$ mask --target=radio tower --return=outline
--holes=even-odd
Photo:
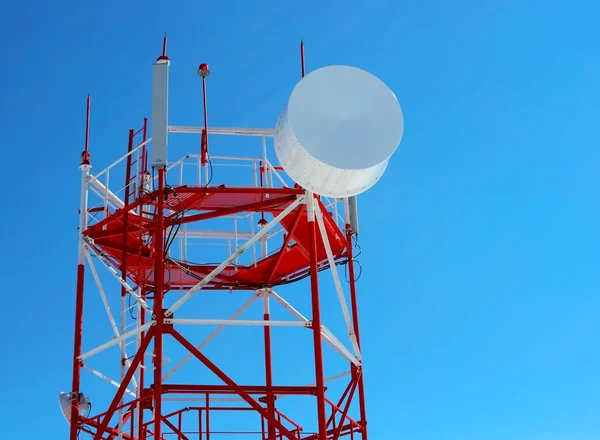
[[[92,173],[89,143],[90,97],[87,102],[85,146],[80,167],[82,173],[72,391],[60,394],[60,406],[70,425],[70,440],[86,437],[97,440],[196,439],[303,440],[336,440],[341,437],[368,440],[358,313],[356,279],[360,272],[355,255],[358,231],[356,196],[378,182],[403,135],[403,117],[395,96],[377,77],[357,68],[333,65],[304,74],[304,48],[301,42],[302,75],[274,129],[221,128],[209,126],[206,92],[210,69],[201,63],[197,73],[201,80],[203,124],[196,127],[171,126],[168,116],[169,61],[165,34],[162,54],[152,67],[152,116],[150,128],[145,118],[139,130],[129,130],[127,154],[97,173]],[[189,150],[182,156],[166,155],[169,144],[172,151]]]

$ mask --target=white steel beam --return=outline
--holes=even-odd
[[[208,134],[232,135],[253,136],[274,136],[276,130],[272,129],[262,129],[240,128],[212,127],[208,127]],[[205,127],[193,126],[169,126],[167,131],[175,133],[182,133],[201,134]]]
[[[267,160],[266,165],[269,169],[271,173],[275,176],[284,187],[288,187],[287,183],[285,181],[281,176],[279,173],[271,163],[271,162]],[[273,187],[272,181],[272,177],[271,180],[271,187]]]
[[[222,324],[216,329],[205,339],[199,344],[195,346],[199,351],[205,346],[221,332],[227,325]],[[173,375],[179,368],[194,356],[190,353],[185,357],[176,365],[162,377],[163,382]],[[229,318],[231,320],[235,319],[245,311],[258,297],[256,294],[255,296],[251,297],[248,301]]]
[[[152,321],[137,328],[125,333],[118,337],[116,337],[109,341],[85,353],[78,357],[78,360],[82,361],[111,347],[119,343],[148,329],[155,324],[155,321]]]
[[[310,327],[312,322],[288,321],[281,321],[271,320],[267,321],[261,320],[212,319],[171,319],[167,318],[163,320],[165,324],[199,325],[214,325],[237,326],[277,326],[300,327]]]
[[[114,204],[117,209],[122,209],[124,206],[124,202],[116,195],[95,177],[96,176],[91,175],[89,181],[94,190],[98,190],[97,194],[101,197],[109,200]],[[138,216],[137,212],[130,210],[127,214]]]
[[[110,322],[115,337],[119,337],[120,335],[118,328],[110,307],[107,300],[103,287],[101,283],[96,269],[92,259],[88,251],[86,249],[85,255],[92,273],[94,279],[96,283],[99,292]]]
[[[235,235],[234,233],[226,231],[200,230],[192,230],[188,229],[184,232],[187,238],[200,239],[207,239],[224,240],[233,239]],[[254,235],[250,232],[242,232],[238,231],[237,234],[238,238],[250,238]],[[177,234],[178,237],[183,235],[184,231],[180,229]]]
[[[107,376],[92,368],[85,364],[82,366],[93,374],[111,384],[117,388],[119,388],[121,384],[111,379]],[[135,398],[136,394],[132,391],[126,388],[125,392]]]
[[[244,244],[212,271],[201,281],[193,287],[165,312],[165,317],[170,317],[173,313],[201,290],[206,285],[211,281],[230,264],[234,261],[244,252],[265,235],[286,216],[304,201],[304,196],[300,196],[266,225],[253,237]]]
[[[318,203],[315,203],[315,208],[316,218],[323,242],[337,293],[344,317],[349,337],[354,350],[355,356],[360,360],[361,357],[360,352],[349,311],[347,305],[344,293],[334,259],[331,247],[323,221],[323,214]]]
[[[325,339],[331,341],[332,346],[344,355],[348,359],[356,365],[359,366],[361,361],[358,357],[354,356],[333,334],[325,325],[321,325],[321,332]]]
[[[327,343],[342,356],[357,366],[361,366],[361,361],[353,355],[335,337],[323,326],[321,326],[321,335],[325,342]],[[296,318],[305,323],[311,322],[288,302],[280,296],[274,291],[270,289],[269,295],[273,297],[276,301],[293,314]]]
[[[101,253],[94,249],[90,242],[86,239],[87,244],[88,242],[88,249],[92,251],[96,256],[111,273],[117,280],[136,300],[144,309],[153,314],[153,311],[143,298],[129,286],[127,282],[121,278],[121,277],[116,271],[105,259]]]
[[[149,143],[152,139],[153,138],[147,138],[147,139],[136,146],[129,152],[128,152],[101,171],[95,175],[94,179],[97,179],[102,175],[106,173],[113,167],[119,163],[124,160],[129,156],[139,151],[140,148]]]

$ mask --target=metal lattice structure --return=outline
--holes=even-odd
[[[355,233],[350,226],[348,200],[319,197],[289,182],[282,168],[273,164],[267,153],[274,130],[207,127],[205,101],[204,127],[167,126],[169,138],[196,136],[200,141],[200,149],[162,166],[149,167],[149,150],[154,146],[146,119],[140,130],[129,130],[128,153],[98,173],[92,173],[86,128],[86,144],[80,167],[82,173],[72,391],[69,395],[70,440],[87,435],[94,439],[222,439],[237,434],[249,439],[336,440],[343,436],[367,440],[365,406],[356,293],[354,249]],[[260,329],[251,335],[258,347],[254,360],[261,363],[262,374],[251,384],[234,381],[237,370],[222,368],[207,350],[217,344],[223,331],[232,327]],[[273,330],[286,327],[292,345],[296,335],[310,335],[313,384],[280,383],[273,361]],[[336,336],[327,326],[328,317],[322,312],[323,270],[332,274],[329,301],[337,297],[344,336]],[[208,138],[247,142],[247,156],[208,155]],[[109,322],[106,333],[85,326],[90,313],[83,303],[98,296]],[[295,282],[306,286],[311,296],[303,311],[278,290]],[[225,296],[239,300],[242,306],[227,317],[209,306]],[[94,406],[85,405],[89,380],[106,387],[102,398],[88,395]],[[237,184],[216,183],[212,175],[228,166]],[[326,378],[325,364],[333,357],[345,368]],[[95,366],[95,360],[110,351],[115,354],[101,362],[111,373]],[[289,319],[271,319],[273,307],[280,307]],[[296,373],[294,365],[279,363],[288,378]],[[295,416],[283,410],[293,399],[298,399]],[[227,351],[236,354],[236,338],[227,338]],[[239,318],[261,304],[259,316]],[[157,63],[170,68],[165,48]],[[209,334],[187,330],[194,328],[213,329]],[[83,336],[93,335],[97,343],[84,341]],[[221,258],[215,262],[199,263],[208,259]],[[343,265],[348,279],[339,274]],[[333,348],[324,355],[324,345]],[[248,337],[238,343],[245,346]]]

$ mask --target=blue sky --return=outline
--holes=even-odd
[[[76,2],[5,2],[0,20],[3,67],[0,71],[0,127],[3,133],[4,170],[0,175],[7,203],[0,219],[2,230],[5,335],[0,342],[3,407],[0,417],[6,439],[27,430],[27,438],[67,438],[67,425],[57,409],[56,392],[70,388],[80,155],[83,145],[86,94],[92,93],[92,160],[98,171],[125,151],[127,130],[150,114],[150,66],[159,53],[163,31],[168,30],[173,104],[170,118],[181,125],[200,121],[199,92],[195,68],[201,61],[211,64],[210,115],[212,125],[272,127],[299,75],[298,41],[305,39],[308,71],[329,64],[352,64],[376,74],[394,90],[405,112],[405,136],[382,181],[361,198],[361,261],[364,271],[359,283],[370,435],[372,439],[455,440],[584,440],[600,438],[600,382],[598,270],[598,173],[600,158],[597,140],[600,65],[597,54],[599,7],[592,1],[485,1],[360,2],[307,0],[302,2],[261,1],[185,2],[105,2],[99,7]]]

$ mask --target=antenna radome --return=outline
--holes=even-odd
[[[276,126],[275,143],[276,154],[286,173],[299,185],[319,195],[339,198],[357,195],[372,187],[382,176],[390,158],[400,143],[403,132],[403,118],[402,111],[394,93],[378,78],[363,70],[348,66],[328,66],[311,72],[298,82],[291,95],[287,107],[280,116]]]

